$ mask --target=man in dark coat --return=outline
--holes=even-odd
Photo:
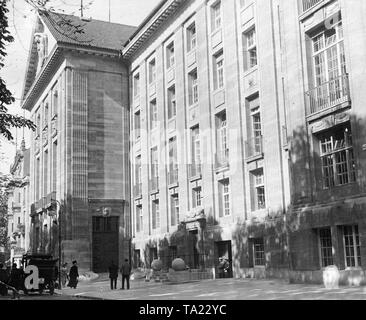
[[[127,289],[130,289],[130,281],[129,283],[131,271],[131,266],[128,261],[128,259],[125,259],[124,263],[123,263],[120,272],[121,270],[122,276],[122,288],[120,289],[124,290],[124,283],[126,279],[127,285]]]
[[[117,289],[117,285],[118,271],[118,266],[112,261],[110,266],[109,267],[109,274],[111,290]]]
[[[72,267],[70,268],[69,277],[69,282],[68,286],[72,288],[76,289],[78,281],[79,276],[78,272],[77,261],[75,260],[71,263],[73,263]]]
[[[18,290],[22,289],[23,285],[22,284],[23,276],[22,278],[22,273],[21,269],[18,269],[17,265],[15,262],[12,266],[11,272],[10,274],[9,285],[17,290]]]
[[[6,296],[8,294],[8,290],[6,286],[8,280],[8,276],[7,272],[3,267],[3,265],[4,264],[0,263],[0,295],[2,296]]]

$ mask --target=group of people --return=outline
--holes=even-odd
[[[125,260],[122,264],[120,271],[122,275],[122,285],[121,290],[124,290],[125,286],[125,280],[127,285],[127,289],[130,289],[130,284],[131,266],[128,259],[125,259]],[[119,267],[112,261],[109,267],[109,273],[111,291],[117,289],[117,283]]]
[[[230,262],[225,258],[227,257],[220,257],[219,260],[218,268],[218,272],[219,278],[225,278],[229,277],[230,266]]]
[[[4,269],[4,264],[0,263],[0,296],[4,296],[8,295],[8,289],[14,289],[18,291],[24,289],[24,283],[25,275],[24,271],[22,267],[18,268],[17,264],[15,262],[10,269],[10,267]]]
[[[78,261],[74,260],[71,267],[69,271],[68,270],[68,262],[64,263],[61,267],[61,284],[63,288],[65,288],[67,284],[68,287],[76,289],[78,282],[79,276],[77,262]]]

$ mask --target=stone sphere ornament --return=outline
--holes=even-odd
[[[155,271],[161,271],[162,269],[162,261],[157,259],[155,259],[151,264],[152,269]]]
[[[183,259],[179,258],[177,258],[173,260],[172,265],[172,269],[175,271],[182,271],[186,270],[186,265]]]

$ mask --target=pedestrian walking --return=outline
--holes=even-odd
[[[114,262],[112,259],[111,265],[109,267],[109,274],[111,290],[117,289],[117,285],[118,271],[118,267]]]
[[[0,264],[0,294],[1,296],[5,296],[8,295],[8,290],[6,286],[6,285],[8,281],[8,276],[7,272],[4,268],[4,266],[1,262]]]
[[[130,287],[130,282],[131,266],[128,260],[129,259],[125,259],[125,260],[121,267],[122,281],[122,288],[120,289],[124,290],[124,283],[126,279],[127,284],[127,288],[129,291]]]
[[[76,289],[78,281],[79,276],[78,271],[77,261],[75,260],[71,263],[73,263],[72,267],[70,268],[69,277],[69,281],[68,286],[72,288]]]
[[[63,288],[67,287],[66,286],[67,281],[69,281],[68,270],[68,263],[66,262],[62,265],[61,270],[61,283]]]

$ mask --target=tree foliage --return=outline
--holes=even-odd
[[[7,193],[3,190],[0,189],[0,246],[7,248],[8,246],[8,239],[7,230],[8,226],[7,215],[8,206],[7,204],[8,198]]]
[[[34,130],[35,126],[33,122],[21,116],[10,114],[8,110],[7,106],[12,105],[15,101],[14,97],[7,87],[5,82],[0,76],[0,135],[2,135],[9,140],[14,140],[11,132],[11,128],[21,128],[25,127]],[[6,46],[14,41],[13,37],[8,29],[8,19],[7,15],[9,11],[7,5],[8,0],[0,0],[0,71],[4,66],[4,60],[7,54],[6,51]]]

